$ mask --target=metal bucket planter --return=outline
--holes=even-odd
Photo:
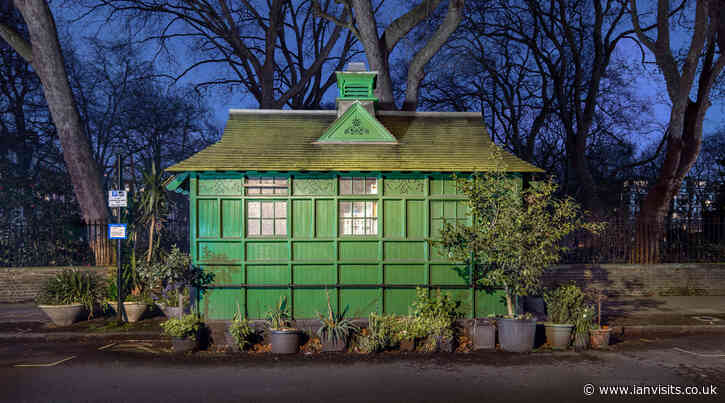
[[[592,329],[589,331],[590,339],[590,343],[593,348],[604,348],[608,346],[610,342],[611,328],[607,328],[605,329]]]
[[[139,321],[148,308],[148,305],[144,303],[134,302],[123,302],[124,308],[126,313],[128,321],[132,323]]]
[[[298,329],[282,329],[280,330],[270,330],[270,334],[271,352],[277,354],[294,354],[298,352],[300,335]]]
[[[532,351],[534,345],[536,328],[536,319],[505,319],[497,319],[498,332],[500,345],[502,350],[509,352],[523,353]]]
[[[68,326],[78,321],[83,309],[83,304],[69,304],[67,305],[38,305],[38,308],[42,310],[51,320],[56,326]]]
[[[491,350],[495,349],[495,342],[496,330],[495,325],[493,322],[486,320],[475,320],[473,331],[473,350]]]
[[[172,345],[174,353],[185,353],[194,351],[198,346],[198,342],[196,338],[188,337],[172,337]]]
[[[347,340],[338,340],[333,341],[329,340],[322,340],[322,352],[343,352],[347,347]]]
[[[573,330],[574,326],[570,324],[563,324],[545,323],[546,338],[549,344],[552,348],[559,349],[566,349],[569,345],[571,338],[572,328]]]

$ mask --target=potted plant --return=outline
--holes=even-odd
[[[171,337],[174,352],[183,353],[192,351],[198,347],[199,334],[202,326],[201,318],[195,314],[189,314],[178,318],[171,318],[160,324],[165,334]]]
[[[549,321],[545,323],[545,329],[547,341],[552,348],[566,349],[568,347],[572,337],[572,331],[575,326],[574,324],[576,317],[584,303],[584,294],[579,287],[574,284],[567,284],[557,288],[544,294],[544,300],[546,304]]]
[[[253,345],[254,340],[256,333],[246,318],[242,318],[238,310],[234,316],[233,320],[228,329],[228,333],[231,338],[233,348],[238,351],[243,350]]]
[[[590,305],[587,304],[580,307],[580,308],[576,314],[574,321],[574,340],[573,345],[576,350],[582,350],[587,348],[589,340],[589,333],[592,328],[592,324],[594,316],[594,308]]]
[[[298,352],[300,337],[299,330],[289,325],[289,315],[286,298],[281,296],[278,305],[267,312],[267,325],[270,335],[271,352],[277,354],[293,354]]]
[[[610,344],[611,328],[601,325],[602,300],[605,298],[600,290],[597,295],[597,327],[589,330],[590,339],[590,343],[593,348],[601,348],[606,347]]]
[[[123,296],[123,308],[128,321],[133,323],[139,321],[152,302],[151,297],[142,285],[143,283],[131,265],[124,265],[121,274],[121,285],[122,289],[126,295]],[[108,277],[107,288],[108,304],[114,311],[118,312],[118,283],[115,268],[112,275]]]
[[[400,351],[405,352],[410,352],[415,351],[418,339],[421,337],[421,329],[420,322],[416,317],[410,316],[402,316],[397,319],[396,337],[399,345]]]
[[[67,269],[48,280],[43,286],[36,300],[37,305],[51,320],[57,326],[68,326],[79,320],[84,308],[88,311],[88,318],[92,318],[94,309],[102,299],[103,291],[97,274],[89,272],[83,272],[73,269]]]
[[[322,352],[341,352],[347,347],[350,337],[357,333],[359,329],[351,320],[344,318],[347,312],[347,308],[340,313],[335,313],[331,306],[329,292],[327,295],[327,306],[328,310],[326,315],[318,314],[321,325],[317,332],[317,334],[322,342]]]
[[[533,350],[536,322],[532,315],[523,314],[514,310],[514,298],[527,295],[540,289],[540,278],[545,269],[556,263],[563,248],[559,241],[565,236],[575,230],[599,231],[601,224],[585,223],[578,205],[570,198],[558,199],[554,197],[557,187],[553,180],[532,182],[524,190],[516,179],[501,171],[483,175],[474,174],[470,179],[457,179],[457,188],[466,196],[472,224],[458,224],[445,223],[441,232],[441,241],[435,242],[447,250],[450,259],[468,264],[472,280],[487,288],[503,288],[508,315],[496,321],[502,350],[514,352],[528,352]],[[498,167],[503,167],[501,154],[495,153],[491,158]]]

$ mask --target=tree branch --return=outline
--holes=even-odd
[[[27,62],[32,65],[33,60],[31,43],[28,41],[16,30],[2,22],[0,22],[0,36]]]

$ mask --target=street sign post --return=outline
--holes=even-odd
[[[108,206],[111,208],[123,208],[127,207],[127,192],[124,190],[109,190],[108,201]]]
[[[109,239],[127,239],[127,224],[108,224],[108,229]]]

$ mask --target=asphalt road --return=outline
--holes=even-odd
[[[316,402],[339,401],[368,402],[451,402],[555,401],[559,402],[620,401],[725,401],[725,340],[720,336],[690,336],[660,340],[640,340],[617,344],[611,351],[581,353],[565,352],[518,355],[496,352],[449,355],[414,355],[384,354],[370,357],[345,355],[275,357],[268,354],[225,356],[208,353],[198,353],[190,357],[127,351],[97,350],[104,342],[80,344],[33,342],[0,344],[0,402]],[[624,397],[601,396],[601,386],[629,386],[631,393],[646,393],[644,386],[658,389],[659,395],[649,394]],[[712,391],[711,386],[717,387],[718,396],[673,395],[689,386]],[[51,364],[73,356],[70,360],[46,367],[16,365]],[[593,396],[585,395],[587,384],[595,386]]]

